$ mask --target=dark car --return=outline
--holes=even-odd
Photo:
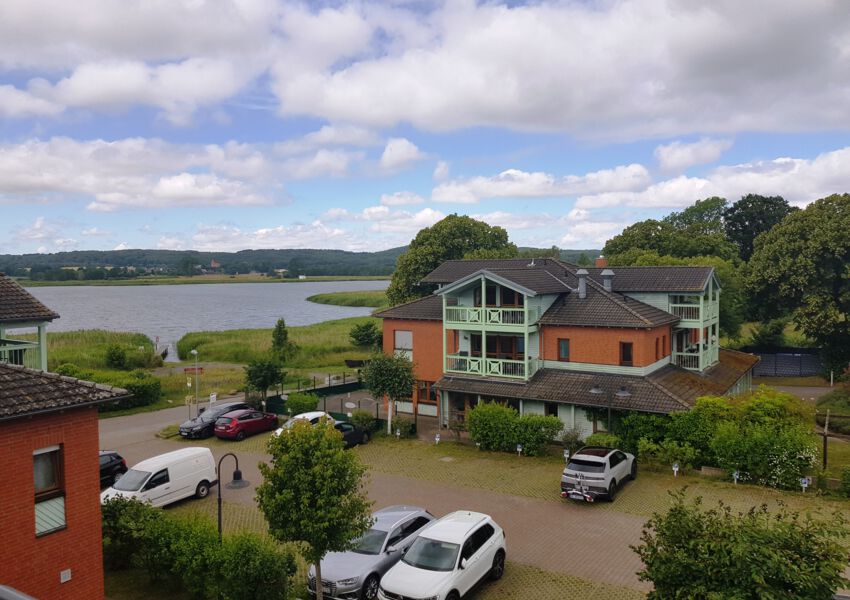
[[[228,402],[226,403],[216,404],[202,412],[200,415],[181,424],[179,428],[179,432],[182,437],[191,438],[204,438],[212,436],[214,432],[215,423],[218,418],[226,413],[241,409],[251,409],[250,405],[244,402]]]
[[[335,423],[335,429],[339,431],[342,435],[345,443],[345,448],[350,448],[356,445],[369,443],[370,437],[370,433],[367,431],[348,422],[344,422],[340,421]]]
[[[231,439],[242,440],[251,435],[262,432],[276,429],[278,424],[277,415],[250,409],[233,411],[225,414],[216,420],[214,432],[217,437]]]
[[[110,486],[122,475],[128,470],[125,459],[114,451],[105,451],[101,450],[99,453],[100,471],[100,478],[101,488]]]

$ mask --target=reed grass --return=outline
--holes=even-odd
[[[333,305],[356,307],[383,307],[388,306],[388,301],[384,290],[369,290],[365,291],[352,291],[325,293],[309,296],[307,300],[315,303]]]
[[[83,369],[106,369],[106,351],[109,346],[117,345],[125,349],[129,358],[138,358],[130,355],[140,354],[139,360],[131,362],[148,364],[150,355],[154,352],[154,343],[146,336],[139,333],[109,331],[96,329],[62,332],[47,332],[48,370],[55,370],[60,364],[71,363]],[[12,335],[10,331],[10,338],[34,341],[37,334]]]

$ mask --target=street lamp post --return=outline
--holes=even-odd
[[[195,349],[193,349],[189,352],[195,357],[195,365],[194,369],[195,381],[195,398],[196,412],[198,408],[199,397],[198,384],[198,351]]]
[[[596,385],[590,389],[590,393],[598,396],[604,394],[607,396],[607,426],[609,433],[613,433],[612,412],[612,405],[614,396],[622,400],[628,399],[632,394],[623,386],[616,392],[612,394],[608,393],[598,385]]]
[[[229,456],[233,457],[236,463],[236,468],[233,473],[233,478],[231,482],[225,485],[230,489],[236,489],[243,488],[249,485],[249,482],[243,479],[241,470],[239,469],[238,458],[235,454],[228,452],[219,459],[217,469],[217,476],[219,480],[218,485],[217,503],[218,521],[218,534],[219,544],[222,544],[222,510],[221,475],[220,471],[222,461]]]

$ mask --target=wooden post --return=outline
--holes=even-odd
[[[830,409],[828,407],[827,409],[825,421],[823,433],[823,450],[822,455],[823,469],[826,470],[827,466],[828,439],[828,430]]]

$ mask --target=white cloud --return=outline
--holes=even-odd
[[[421,204],[425,202],[425,199],[415,193],[407,191],[402,191],[391,194],[383,194],[380,199],[380,204],[386,206],[396,206]]]
[[[429,227],[445,217],[445,213],[429,208],[425,208],[415,213],[404,211],[391,211],[387,206],[377,206],[364,209],[362,216],[365,220],[374,222],[369,229],[374,232],[389,233],[398,233],[412,236],[422,228]]]
[[[355,160],[362,158],[362,154],[348,151],[320,149],[311,156],[287,159],[283,164],[286,175],[294,179],[307,179],[325,176],[341,177],[347,173],[350,163]]]
[[[129,249],[129,245],[125,242],[121,242],[112,249],[117,251],[121,250],[125,250]]]
[[[421,152],[417,146],[405,138],[390,138],[387,143],[380,159],[379,165],[384,171],[393,172],[400,170],[416,162],[425,158],[425,155]]]
[[[52,102],[34,96],[28,92],[20,90],[10,85],[0,85],[0,117],[7,119],[29,117],[52,116],[56,115],[63,111],[63,107]]]
[[[561,239],[559,245],[562,247],[581,247],[586,248],[590,247],[601,248],[608,239],[621,232],[628,224],[627,222],[597,221],[595,222],[589,221],[578,223],[567,228],[566,232]]]
[[[88,237],[103,237],[112,235],[112,232],[105,230],[100,229],[97,227],[92,227],[81,230],[81,235]]]
[[[614,190],[627,190],[638,189],[646,185],[650,180],[649,173],[642,165],[633,164],[589,173],[580,176],[574,175],[559,177],[543,172],[527,172],[516,169],[506,170],[493,177],[477,177],[443,183],[434,188],[432,192],[432,200],[437,202],[476,203],[486,198],[525,197],[556,197]]]
[[[275,145],[276,152],[285,156],[313,151],[317,149],[338,146],[349,146],[360,147],[373,146],[380,143],[378,136],[369,129],[353,126],[326,125],[315,131],[301,137],[281,142]]]
[[[36,218],[32,225],[19,228],[14,234],[19,239],[34,241],[39,241],[55,237],[58,232],[58,226],[49,222],[42,216]]]
[[[319,220],[306,224],[294,224],[290,226],[278,226],[253,230],[246,230],[230,225],[198,225],[196,231],[191,237],[191,248],[204,251],[234,251],[248,248],[257,249],[298,248],[324,248],[345,246],[349,238],[347,232],[341,228],[329,227]]]
[[[676,141],[670,144],[658,146],[654,153],[662,170],[669,172],[681,172],[692,166],[715,162],[727,150],[732,147],[734,141],[727,139],[714,139],[704,138],[696,142],[686,143]]]
[[[157,243],[157,249],[170,250],[182,250],[186,249],[184,241],[179,237],[171,235],[172,236],[161,236]]]

